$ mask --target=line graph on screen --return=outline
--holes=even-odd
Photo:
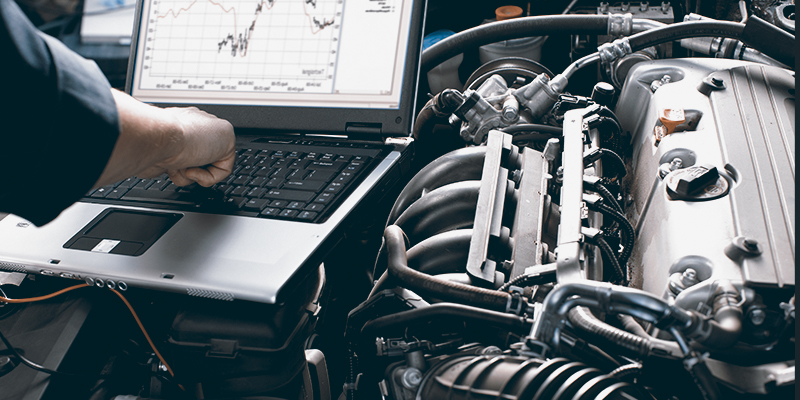
[[[220,88],[233,88],[236,84],[259,87],[259,83],[273,86],[280,81],[324,82],[332,80],[336,61],[336,53],[341,31],[340,22],[344,0],[153,0],[147,14],[143,68],[147,77],[142,84],[156,88],[168,88],[172,84],[186,81],[216,83],[222,80],[229,85]],[[312,91],[316,88],[324,89],[328,84],[307,85]]]

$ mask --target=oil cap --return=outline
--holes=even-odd
[[[716,167],[710,164],[703,164],[673,171],[665,178],[668,195],[672,200],[683,200],[698,201],[709,200],[721,197],[728,193],[729,185],[727,179],[720,175]]]

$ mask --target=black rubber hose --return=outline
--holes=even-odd
[[[614,161],[619,169],[618,171],[615,171],[618,178],[623,178],[627,173],[626,167],[623,159],[615,152],[609,149],[603,148],[598,148],[590,152],[584,159],[584,162],[587,166],[596,160],[600,158],[610,159]],[[611,169],[613,172],[613,168],[608,168]]]
[[[702,37],[723,37],[740,39],[744,30],[745,25],[737,22],[709,20],[700,20],[698,21],[690,21],[667,25],[657,28],[651,29],[629,36],[627,39],[633,52],[659,44],[687,38]]]
[[[793,69],[795,65],[794,48],[794,36],[783,31],[762,20],[755,16],[751,16],[745,24],[727,21],[706,20],[683,22],[649,30],[627,37],[632,52],[659,44],[687,38],[702,37],[722,37],[740,40],[749,46],[758,49]]]
[[[610,204],[612,208],[621,213],[624,212],[622,208],[608,188],[604,185],[598,182],[594,186],[596,191]]]
[[[570,309],[577,306],[589,306],[605,312],[623,313],[653,323],[657,326],[678,326],[682,329],[694,329],[699,319],[693,314],[671,305],[662,299],[641,290],[592,281],[561,283],[548,293],[542,304],[542,313],[536,323],[533,339],[558,346],[560,332],[564,325],[564,321]]]
[[[480,180],[471,180],[447,184],[435,189],[426,194],[406,208],[404,212],[395,220],[394,224],[400,226],[406,234],[411,244],[415,245],[423,240],[443,232],[473,226],[480,187]],[[381,273],[386,264],[386,244],[382,243],[379,249],[373,274]]]
[[[538,132],[546,134],[550,135],[543,135],[542,138],[555,137],[563,135],[563,128],[548,125],[538,124],[517,124],[515,125],[511,125],[500,130],[506,133],[512,134],[523,132]]]
[[[379,331],[391,329],[398,329],[403,330],[407,327],[414,324],[428,324],[432,321],[439,320],[452,320],[465,321],[494,326],[513,332],[522,333],[528,331],[532,323],[525,318],[511,314],[493,311],[461,304],[447,303],[438,303],[425,307],[396,313],[377,318],[366,323],[362,329],[362,337],[373,337],[383,333]]]
[[[556,281],[556,272],[550,273],[543,273],[534,275],[526,274],[520,275],[515,277],[511,280],[502,285],[498,290],[502,291],[506,291],[512,286],[518,286],[523,287],[537,285],[554,282]]]
[[[422,74],[445,61],[467,50],[476,48],[483,45],[515,38],[561,34],[578,35],[584,34],[595,35],[603,35],[608,33],[608,16],[594,15],[548,15],[541,16],[518,18],[481,25],[455,34],[431,46],[422,53],[421,70]]]
[[[598,319],[585,307],[575,307],[569,311],[568,316],[571,323],[576,327],[593,335],[596,335],[608,340],[612,344],[641,358],[645,357],[650,353],[651,347],[647,338],[642,337],[614,327]]]
[[[410,268],[428,274],[436,274],[466,272],[466,266],[472,233],[472,229],[459,229],[441,233],[428,238],[411,247],[407,252],[407,260]],[[376,293],[384,289],[390,283],[388,271],[384,270],[372,289],[368,297],[369,299]],[[385,248],[381,247],[381,251],[385,252]]]
[[[622,214],[610,207],[605,205],[597,203],[593,204],[586,202],[589,209],[593,211],[598,211],[611,218],[619,224],[623,237],[623,249],[618,258],[618,262],[621,267],[626,266],[632,250],[635,240],[635,232],[632,225]]]
[[[439,299],[468,304],[500,311],[505,311],[510,301],[510,295],[499,291],[485,289],[473,286],[459,284],[436,278],[409,268],[407,262],[406,248],[402,229],[395,225],[389,225],[384,232],[384,239],[386,244],[388,256],[388,268],[390,275],[409,287],[409,289],[421,294],[429,294]]]
[[[423,192],[430,191],[444,185],[465,180],[480,180],[486,151],[486,146],[475,146],[452,151],[436,159],[420,170],[406,185],[397,198],[389,215],[387,225],[391,225],[408,206],[421,197]]]
[[[609,244],[599,235],[593,239],[594,243],[606,256],[610,262],[613,270],[619,282],[623,285],[627,285],[627,275],[621,266],[617,258],[615,253]]]
[[[456,91],[452,89],[447,89],[437,94],[428,101],[417,116],[412,132],[413,138],[418,139],[432,129],[432,125],[438,122],[446,122],[449,117],[462,102],[461,95]]]

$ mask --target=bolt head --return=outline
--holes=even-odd
[[[753,324],[757,326],[763,324],[766,318],[766,314],[763,309],[757,308],[753,309],[750,313],[750,320]]]

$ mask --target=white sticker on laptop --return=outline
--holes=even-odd
[[[92,252],[109,253],[121,242],[119,240],[115,240],[103,239],[91,250]]]

